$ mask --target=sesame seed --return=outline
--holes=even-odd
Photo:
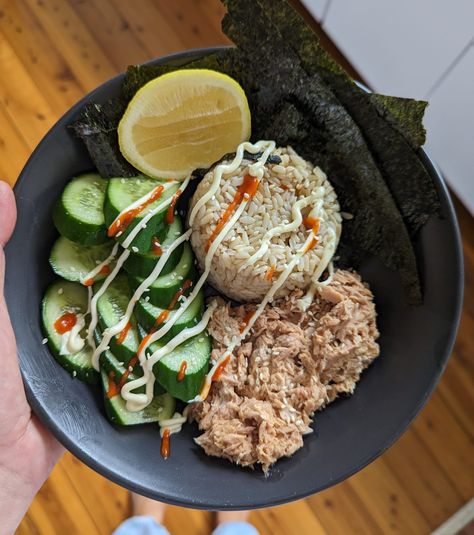
[[[141,226],[142,230],[143,229],[147,228],[147,224],[145,223],[144,222]]]
[[[132,372],[133,371],[133,367],[131,366],[129,366],[128,369],[129,372]]]
[[[75,378],[77,375],[77,373],[75,369],[72,373],[72,377]]]
[[[138,247],[134,246],[131,247],[133,248],[131,248],[134,253],[137,253],[139,251]]]
[[[121,180],[122,185],[123,184],[127,183],[126,182],[126,181],[123,177]]]
[[[117,238],[121,236],[123,233],[123,231],[118,231],[120,232],[117,232],[116,236]]]
[[[146,302],[149,302],[150,298],[150,296],[146,296],[145,299]]]
[[[57,293],[60,295],[63,294],[64,290],[63,288],[59,288]]]
[[[44,338],[42,341],[43,346],[44,345],[47,344],[48,340],[48,338]]]

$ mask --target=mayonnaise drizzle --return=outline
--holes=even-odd
[[[143,228],[145,228],[148,222],[155,214],[159,212],[171,203],[172,196],[157,205],[154,209],[149,211],[143,218],[141,224],[134,227],[122,244],[125,249],[117,261],[115,268],[105,279],[99,291],[100,295],[91,301],[89,297],[89,307],[91,314],[91,323],[88,329],[88,334],[87,339],[90,346],[95,350],[96,347],[94,337],[94,331],[97,325],[98,320],[97,311],[97,302],[99,298],[113,281],[118,273],[121,267],[128,257],[130,253],[127,249]],[[118,218],[132,208],[147,201],[150,196],[154,190],[142,197],[120,212]],[[100,266],[108,265],[113,261],[118,251],[118,242],[109,256]],[[190,176],[182,184],[181,189],[183,192],[189,183]],[[168,187],[176,181],[166,183]]]
[[[82,285],[86,281],[91,279],[93,280],[100,273],[103,268],[107,266],[112,262],[116,255],[119,247],[118,241],[114,246],[109,256],[95,267],[95,268],[85,275],[81,281]]]
[[[154,193],[157,186],[162,186],[163,188],[161,195],[172,186],[176,185],[178,181],[168,181],[164,183],[160,182],[150,191],[146,194],[132,203],[121,211],[115,219],[114,222],[121,219],[127,212],[136,208],[145,203],[147,203],[150,198]],[[182,182],[189,182],[190,177],[187,177],[186,181]],[[156,214],[156,208],[152,211]],[[171,199],[168,201],[171,202]]]
[[[160,431],[160,435],[162,438],[166,429],[168,429],[170,435],[180,432],[183,424],[187,422],[187,416],[190,409],[189,405],[184,408],[183,413],[175,412],[172,418],[159,421]]]
[[[127,410],[134,411],[140,411],[151,402],[153,395],[153,385],[155,378],[153,373],[147,362],[145,353],[150,344],[164,336],[195,299],[208,277],[210,272],[212,260],[219,246],[246,208],[249,200],[245,196],[229,220],[212,242],[204,260],[204,271],[189,296],[176,311],[172,312],[164,325],[151,336],[141,349],[138,356],[144,372],[142,377],[123,386],[121,393],[123,398],[127,401]],[[208,197],[201,206],[214,195],[218,188],[221,179],[224,172],[228,173],[237,169],[242,162],[244,150],[254,153],[260,152],[264,147],[263,155],[249,167],[249,173],[260,181],[263,176],[265,163],[275,148],[275,142],[262,140],[254,145],[247,142],[241,143],[237,149],[235,159],[229,164],[220,164],[215,167],[213,183],[206,194],[196,204],[192,211],[189,219],[190,223],[199,209],[198,205],[203,198]],[[137,394],[131,391],[146,384],[146,394]],[[167,353],[160,354],[158,360]]]
[[[153,388],[155,380],[155,376],[153,372],[153,366],[162,358],[173,351],[177,347],[189,339],[200,334],[205,330],[214,311],[216,304],[213,303],[205,312],[199,323],[192,327],[187,328],[182,331],[164,346],[155,351],[150,357],[146,358],[143,353],[141,362],[143,370],[143,376],[133,381],[128,382],[122,387],[121,394],[123,399],[127,401],[126,408],[131,412],[136,412],[142,410],[152,401],[153,395]],[[132,391],[146,384],[146,393],[135,393]]]
[[[296,230],[301,224],[303,219],[301,210],[314,203],[323,197],[325,191],[323,187],[319,187],[314,193],[294,203],[292,207],[292,216],[293,218],[291,223],[277,226],[267,231],[263,238],[259,249],[244,262],[240,267],[238,271],[240,271],[253,264],[266,253],[270,244],[271,238],[286,233]]]
[[[147,278],[139,286],[134,293],[128,304],[125,314],[117,324],[104,330],[100,344],[95,350],[92,357],[92,363],[95,369],[99,370],[99,357],[107,348],[112,337],[120,333],[126,326],[129,322],[135,306],[137,302],[143,294],[159,275],[171,254],[180,244],[189,239],[191,232],[191,228],[171,244],[161,256],[155,267]]]
[[[310,286],[305,295],[299,299],[299,304],[302,310],[305,311],[309,308],[320,285],[329,284],[325,281],[319,282],[320,277],[328,266],[332,266],[331,260],[336,250],[338,243],[338,236],[339,232],[337,233],[330,227],[328,227],[329,237],[329,243],[325,243],[324,253],[319,263],[312,276],[312,281]]]
[[[264,149],[262,156],[256,162],[249,166],[249,172],[251,175],[261,179],[264,171],[263,167],[268,158],[275,148],[275,141],[261,140],[256,143],[244,142],[239,145],[236,151],[233,161],[228,164],[220,164],[215,167],[214,172],[213,180],[208,190],[196,203],[192,209],[189,216],[189,225],[192,226],[194,220],[200,208],[206,204],[216,193],[223,175],[231,173],[238,169],[243,159],[244,151],[255,154]]]
[[[181,243],[189,238],[190,232],[184,234],[172,243],[170,247],[161,255],[160,259],[152,272],[139,287],[134,294],[127,308],[126,314],[115,326],[105,330],[100,343],[98,347],[95,346],[94,331],[98,323],[97,304],[98,300],[104,293],[113,281],[119,272],[123,264],[130,254],[129,247],[135,238],[153,216],[171,203],[172,198],[170,197],[159,204],[144,217],[141,223],[134,227],[123,243],[124,250],[118,259],[115,267],[103,283],[101,287],[91,300],[90,308],[91,310],[91,321],[88,330],[88,342],[94,350],[92,357],[92,364],[95,369],[99,371],[99,360],[101,353],[107,349],[111,338],[122,330],[128,322],[130,318],[136,303],[141,296],[159,275],[162,270],[172,251]],[[146,201],[152,192],[150,192],[121,212],[122,214]],[[184,191],[190,181],[190,177],[188,177],[181,185],[180,190]],[[175,182],[168,182],[167,185]]]
[[[76,314],[76,322],[74,326],[68,331],[62,334],[61,340],[60,355],[68,355],[76,353],[80,351],[84,348],[85,341],[80,335],[80,331],[84,328],[85,324],[85,314]]]
[[[201,393],[188,403],[202,401],[206,398],[209,391],[214,374],[219,366],[225,359],[231,355],[234,350],[246,337],[259,317],[263,312],[267,304],[272,301],[275,294],[284,284],[301,258],[305,253],[307,249],[312,243],[314,235],[311,231],[303,246],[294,256],[287,266],[272,285],[270,289],[266,294],[247,323],[245,328],[239,336],[235,336],[227,350],[218,358],[211,369],[206,376],[205,385]]]

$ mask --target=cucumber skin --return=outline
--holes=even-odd
[[[155,260],[154,260],[147,256],[142,256],[138,254],[131,253],[122,268],[130,275],[144,278],[148,277],[153,270],[160,258],[158,255]],[[162,270],[160,275],[165,275],[169,273],[174,269],[180,258],[182,253],[182,244],[176,248],[170,255]]]
[[[205,337],[204,343],[208,354],[206,364],[193,373],[186,372],[183,381],[177,381],[177,374],[179,370],[168,366],[169,360],[176,358],[176,354],[183,351],[183,358],[180,362],[186,360],[186,351],[181,348],[189,345],[189,341],[178,347],[169,355],[165,356],[153,366],[153,372],[157,380],[166,391],[174,397],[183,401],[187,402],[195,397],[201,390],[204,378],[208,371],[210,358],[212,349],[211,338],[206,330],[192,339],[193,340]],[[158,348],[151,346],[151,351]]]
[[[138,345],[133,345],[125,343],[119,344],[117,342],[117,335],[112,338],[109,343],[110,351],[122,362],[127,366],[131,359],[135,356],[138,349]],[[108,326],[100,316],[99,317],[98,325],[101,331],[105,330]],[[132,316],[132,326],[130,330],[131,331],[137,328],[136,324],[136,320]]]
[[[115,378],[121,378],[126,369],[124,363],[119,359],[109,350],[103,353],[100,357],[99,362],[100,369],[106,373],[108,377],[111,372],[115,373]],[[142,375],[135,372],[141,367],[138,362],[133,371],[129,374],[127,382],[137,379]],[[160,395],[166,392],[164,389],[159,383],[155,381],[154,388],[154,395]],[[136,390],[136,392],[145,393],[145,386],[144,386]]]
[[[150,302],[155,306],[165,309],[167,308],[174,297],[181,287],[184,279],[182,280],[176,280],[176,283],[164,288],[157,288],[150,285],[149,291],[145,294],[150,297]],[[143,281],[143,279],[137,277],[129,276],[130,285],[134,291]],[[197,279],[197,269],[193,266],[186,277],[191,279],[195,283]],[[184,295],[188,295],[193,291],[192,285],[185,293]]]
[[[143,254],[150,252],[153,237],[157,237],[160,242],[165,239],[168,226],[164,219],[168,208],[166,206],[162,211],[154,215],[148,222],[146,228],[141,230],[131,243],[129,248],[136,247],[138,253]],[[113,181],[121,179],[119,178],[114,178],[109,180],[106,192],[104,204],[104,210],[105,222],[108,228],[113,222],[121,211],[115,207],[111,201],[109,193],[110,188],[114,187]],[[121,244],[125,240],[133,229],[142,222],[143,217],[137,216],[132,221],[124,232],[117,239]],[[173,193],[178,189],[178,185]]]
[[[58,347],[51,342],[47,326],[46,327],[45,310],[46,304],[45,299],[48,295],[50,289],[60,281],[55,281],[50,286],[45,293],[42,303],[41,323],[44,336],[48,339],[48,346],[55,359],[61,366],[63,368],[75,378],[90,384],[98,384],[99,374],[92,366],[90,368],[78,367],[71,362],[71,355],[61,355]]]
[[[146,278],[153,270],[160,258],[150,253],[144,254],[138,254],[132,252],[126,261],[123,266],[124,270],[131,275]],[[163,247],[169,247],[182,233],[183,228],[181,220],[176,216],[173,224],[168,226],[166,237],[162,244]],[[166,275],[174,269],[182,255],[183,244],[180,244],[177,248],[173,250],[170,256],[162,270],[160,275]]]
[[[132,314],[131,320],[132,326],[127,336],[122,344],[117,344],[117,339],[119,335],[114,336],[110,341],[109,345],[112,353],[123,362],[127,365],[130,360],[134,357],[138,349],[139,337],[137,333],[135,336],[133,341],[132,338],[132,334],[136,333],[137,327],[135,316]],[[105,321],[101,308],[101,301],[106,298],[108,292],[112,291],[115,287],[123,282],[128,284],[128,282],[125,274],[119,274],[104,293],[99,299],[97,305],[98,321],[98,325],[101,331],[103,331],[107,328],[115,325],[115,322],[110,325]],[[131,298],[130,289],[128,287],[124,288],[128,302]],[[100,286],[100,285],[94,285],[94,294]],[[123,307],[123,312],[126,310]]]
[[[169,341],[182,331],[183,329],[194,326],[200,321],[204,308],[204,300],[201,292],[201,297],[196,297],[196,299],[201,299],[202,302],[199,314],[189,321],[182,323],[175,323],[168,333],[159,339],[161,344]],[[156,318],[151,315],[141,304],[139,300],[135,308],[135,315],[139,324],[148,332],[149,332],[154,325]]]
[[[150,287],[146,295],[150,297],[150,302],[154,305],[161,308],[166,309],[174,297],[181,287],[185,279],[191,279],[194,283],[197,279],[197,271],[194,264],[194,256],[190,246],[187,242],[183,247],[183,253],[175,269],[169,274],[158,277]],[[143,278],[132,276],[129,275],[129,282],[131,287],[135,290],[143,282]],[[174,280],[169,277],[173,272],[184,278],[179,279],[177,275]],[[187,264],[188,268],[180,269],[182,264]],[[192,291],[192,287],[184,294],[187,295]],[[162,280],[166,277],[166,281]]]
[[[55,359],[71,376],[89,384],[97,384],[99,380],[99,374],[94,368],[88,369],[75,367],[73,363],[66,357],[70,357],[70,355],[61,355],[57,349],[53,344],[49,343],[48,342],[48,346],[53,355]],[[42,325],[45,336],[47,336],[47,332],[46,328],[44,324],[44,320],[42,320]]]
[[[56,228],[61,235],[74,242],[84,245],[98,245],[104,243],[108,240],[107,233],[107,229],[105,225],[97,225],[81,222],[74,218],[65,207],[61,196],[56,203],[53,210],[53,222]]]
[[[143,410],[136,413],[126,411],[125,402],[119,395],[109,399],[107,395],[108,383],[108,378],[103,371],[101,375],[104,394],[104,402],[105,412],[107,417],[111,423],[122,426],[139,425],[157,422],[163,419],[171,418],[175,409],[175,400],[168,394],[163,394],[154,398],[151,405]],[[159,405],[163,406],[163,410],[159,415],[154,409]],[[117,411],[117,404],[120,411]]]

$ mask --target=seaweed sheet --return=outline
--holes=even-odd
[[[353,214],[355,218],[345,222],[338,253],[340,265],[356,267],[368,256],[377,256],[386,266],[399,271],[410,304],[421,303],[421,291],[412,241],[421,227],[439,208],[435,187],[415,152],[426,138],[422,120],[426,102],[367,93],[353,82],[341,67],[321,48],[317,37],[293,8],[284,0],[222,0],[229,10],[223,21],[223,29],[237,46],[179,66],[147,65],[129,67],[123,83],[123,98],[111,106],[88,107],[82,120],[73,127],[84,140],[102,176],[130,176],[137,173],[123,158],[118,150],[116,127],[127,104],[139,88],[153,78],[178,68],[211,68],[225,73],[240,81],[246,93],[252,114],[252,139],[272,138],[282,145],[290,144],[304,157],[318,165],[326,172],[337,192],[342,209]]]

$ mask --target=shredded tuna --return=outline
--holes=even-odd
[[[205,401],[194,406],[190,413],[203,432],[196,440],[208,455],[223,457],[242,466],[252,466],[260,464],[265,472],[279,458],[291,455],[303,446],[303,435],[313,432],[310,426],[315,411],[323,408],[341,394],[352,394],[362,372],[378,354],[376,315],[372,293],[356,273],[338,270],[329,285],[321,287],[309,310],[303,313],[297,304],[302,292],[297,291],[266,309],[243,344],[239,347],[219,380],[213,384],[209,395]],[[233,336],[238,336],[246,314],[255,308],[252,304],[234,307],[220,298],[208,329],[213,337],[213,360],[217,359],[228,346]]]

